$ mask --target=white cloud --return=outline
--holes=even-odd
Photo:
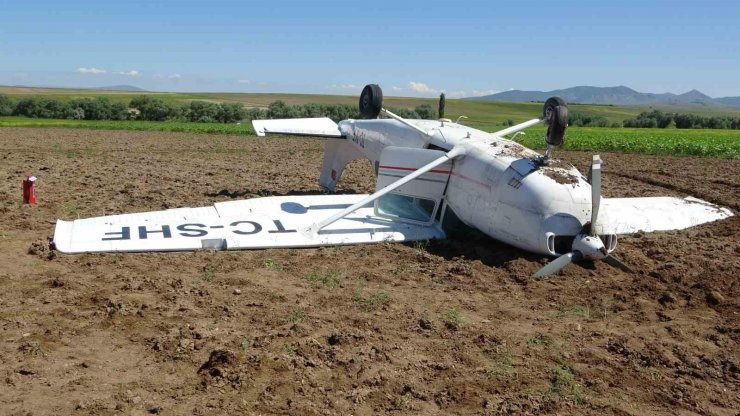
[[[182,78],[182,77],[179,73],[175,73],[168,76],[169,79],[176,79],[178,80]]]
[[[137,77],[141,76],[141,73],[139,71],[133,70],[129,70],[131,71],[125,71],[117,72],[114,74],[130,76],[133,77]]]
[[[241,79],[237,81],[237,83],[242,84],[249,84],[252,82],[249,80],[245,79]]]
[[[471,96],[475,97],[489,95],[495,94],[501,91],[491,89],[489,90],[473,90]]]
[[[93,67],[88,68],[86,67],[81,67],[77,69],[77,72],[85,74],[105,74],[107,71],[105,69],[101,69]]]
[[[335,84],[330,86],[331,89],[348,90],[359,90],[363,88],[359,86],[354,84]]]
[[[423,93],[435,93],[439,92],[439,91],[435,89],[428,86],[427,84],[418,82],[411,81],[408,85],[408,89],[409,89],[416,92]]]
[[[454,91],[447,93],[446,91],[445,93],[446,97],[453,98],[462,98],[468,96],[468,93],[465,91]]]
[[[411,81],[404,87],[393,86],[390,88],[394,91],[412,91],[416,93],[423,94],[437,94],[441,92],[445,92],[445,89],[436,89],[430,86],[425,83],[419,82]]]

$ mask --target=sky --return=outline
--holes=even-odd
[[[258,1],[190,0],[166,1],[0,0],[0,85],[95,87],[125,84],[156,91],[273,92],[343,94],[357,95],[366,83],[379,83],[387,96],[436,96],[443,91],[449,98],[483,95],[514,89],[549,90],[580,85],[607,86],[625,85],[642,92],[685,92],[695,88],[713,97],[740,96],[740,0],[548,1],[410,1],[319,1]]]

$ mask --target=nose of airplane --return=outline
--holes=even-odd
[[[573,251],[579,252],[582,258],[592,260],[597,260],[605,258],[608,254],[608,250],[604,245],[601,239],[597,236],[592,236],[585,234],[579,234],[574,240],[572,247]]]

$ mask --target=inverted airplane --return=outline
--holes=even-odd
[[[461,222],[493,238],[531,252],[557,257],[537,272],[536,277],[553,274],[571,262],[601,259],[626,271],[630,268],[612,256],[619,234],[683,229],[734,215],[728,209],[691,197],[602,198],[601,193],[601,158],[594,156],[588,176],[582,175],[574,166],[553,158],[553,151],[564,142],[568,123],[568,105],[559,97],[547,99],[541,116],[491,134],[444,119],[436,120],[407,120],[383,108],[382,90],[373,83],[363,89],[358,106],[362,119],[334,122],[328,118],[253,120],[257,135],[300,135],[326,138],[325,150],[319,183],[328,193],[319,195],[268,197],[217,203],[210,207],[173,209],[57,222],[53,242],[56,249],[64,253],[171,251],[206,249],[238,249],[291,248],[349,244],[410,241],[446,238],[447,224]],[[333,193],[349,161],[368,158],[377,177],[376,192],[370,195],[342,195]],[[504,137],[541,123],[545,123],[547,151],[542,155]]]

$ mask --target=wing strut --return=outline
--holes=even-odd
[[[301,230],[304,235],[312,238],[317,236],[319,231],[337,221],[398,188],[424,174],[436,167],[448,161],[465,154],[465,148],[456,146],[444,155],[421,167],[415,171],[404,177],[379,190],[360,201],[341,211],[321,221]]]

